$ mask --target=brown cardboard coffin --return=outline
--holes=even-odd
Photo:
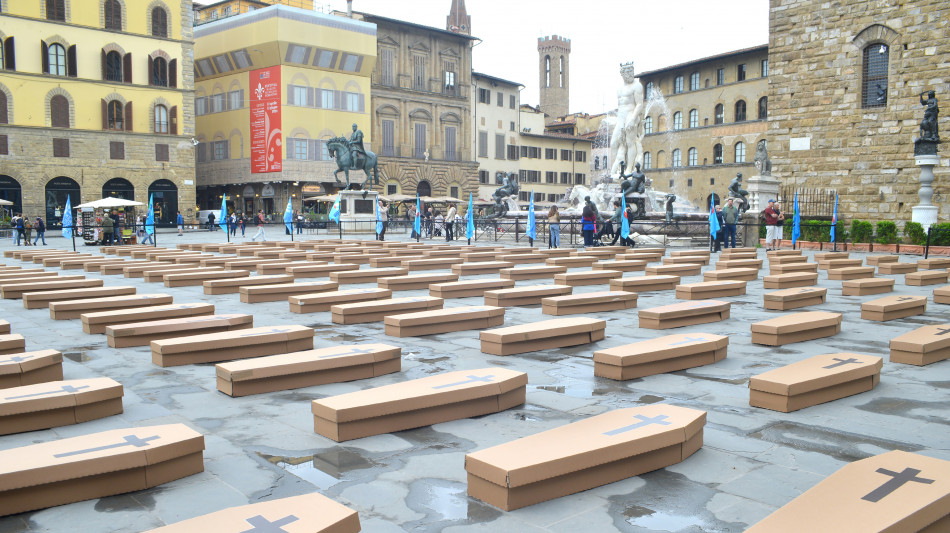
[[[480,331],[481,352],[495,355],[504,356],[537,351],[552,348],[573,346],[595,342],[603,339],[605,334],[606,321],[587,317],[572,317],[546,320],[524,324]]]
[[[224,263],[224,268],[228,270],[241,270],[256,271],[258,266],[262,264],[275,262],[274,260],[262,259],[260,258],[250,259],[244,258],[246,259],[235,259]]]
[[[330,309],[332,322],[338,324],[352,324],[383,321],[386,316],[437,309],[441,309],[443,305],[443,299],[427,296],[396,298],[358,302],[333,305]]]
[[[132,266],[156,265],[157,263],[146,261],[117,261],[100,264],[98,268],[92,270],[92,272],[99,272],[105,275],[124,275],[125,268]]]
[[[894,362],[919,366],[927,365],[950,358],[950,324],[925,326],[891,339],[890,344],[890,361]]]
[[[26,293],[23,298],[23,304],[26,309],[48,308],[51,302],[55,301],[100,298],[116,296],[133,295],[136,293],[136,288],[131,286],[113,286],[107,287],[99,287],[79,289],[70,289],[59,291],[46,291],[34,293]]]
[[[749,269],[757,271],[762,268],[763,260],[759,259],[727,259],[718,261],[715,266],[715,270]]]
[[[201,259],[200,266],[217,267],[224,267],[226,262],[237,259],[237,257],[233,255],[227,255],[225,256],[214,256],[207,258]]]
[[[117,429],[0,451],[0,517],[13,514],[150,488],[203,471],[204,436],[182,424]]]
[[[905,284],[909,286],[920,286],[947,283],[950,273],[946,270],[921,270],[916,272],[912,272],[905,275]]]
[[[772,257],[790,255],[802,255],[802,250],[773,250],[768,252],[767,253],[767,257],[771,258]]]
[[[162,339],[151,341],[152,363],[164,367],[201,363],[227,361],[313,349],[314,329],[298,325],[283,325],[246,329],[217,333]]]
[[[512,287],[514,288],[492,290],[484,292],[484,301],[485,305],[502,307],[536,305],[540,305],[543,298],[547,297],[564,295],[572,293],[572,287],[564,285],[532,285],[534,286]]]
[[[310,261],[296,261],[273,260],[256,265],[256,272],[260,275],[270,275],[283,274],[287,273],[287,269],[299,266],[306,266],[314,264]]]
[[[818,272],[791,272],[787,273],[768,275],[763,279],[764,289],[789,289],[799,287],[806,287],[816,285],[818,281]]]
[[[9,322],[5,320],[0,320],[0,334],[10,334],[11,332],[11,326]]]
[[[818,263],[801,262],[796,263],[770,263],[769,268],[769,274],[773,275],[790,273],[795,272],[805,272],[818,273]]]
[[[834,270],[846,268],[859,267],[863,266],[863,259],[828,259],[826,260],[819,260],[818,262],[820,270]]]
[[[515,280],[516,281],[532,279],[552,279],[555,274],[567,272],[567,266],[555,266],[545,265],[540,266],[509,268],[500,270],[500,276],[505,279]]]
[[[686,250],[675,250],[670,252],[670,256],[673,257],[698,256],[701,257],[710,257],[711,254],[709,250],[703,249],[688,249]]]
[[[33,431],[80,423],[122,413],[123,409],[122,402],[123,386],[109,377],[60,381],[54,381],[5,389],[0,394],[0,435]]]
[[[401,371],[401,348],[384,344],[374,343],[336,346],[216,364],[217,389],[224,394],[235,397],[308,387],[325,384],[365,379]]]
[[[202,274],[212,272],[225,272],[225,270],[219,267],[203,267],[192,265],[186,265],[188,268],[176,268],[157,270],[153,270],[144,272],[143,277],[144,281],[150,283],[162,283],[166,275],[175,274],[184,274],[195,273]]]
[[[125,265],[137,264],[137,262],[130,261],[117,258],[108,258],[99,260],[86,262],[80,268],[86,272],[91,272],[102,273],[102,266]]]
[[[693,276],[700,275],[702,270],[702,265],[689,263],[687,264],[665,265],[651,265],[646,267],[645,272],[648,276],[668,275],[683,276]]]
[[[840,332],[842,317],[840,313],[818,311],[790,313],[776,318],[751,324],[751,341],[756,344],[776,346],[832,336]]]
[[[419,274],[379,278],[377,284],[379,288],[388,289],[392,291],[421,290],[427,290],[432,283],[441,283],[458,281],[460,275],[453,273],[443,273],[433,274],[429,274]]]
[[[145,278],[146,272],[159,271],[165,273],[173,271],[188,270],[196,268],[190,265],[178,265],[167,263],[161,263],[152,262],[144,264],[127,265],[122,268],[122,273],[125,278]]]
[[[599,257],[588,255],[576,255],[574,256],[550,257],[545,260],[545,265],[550,266],[563,266],[569,268],[578,268],[589,267],[601,259]]]
[[[107,326],[121,324],[175,318],[209,315],[214,314],[215,305],[206,303],[181,303],[174,304],[150,306],[108,311],[83,313],[81,317],[84,332],[91,334],[105,334]]]
[[[311,404],[315,432],[338,442],[374,435],[382,434],[503,411],[524,403],[527,380],[527,373],[494,367],[443,373],[413,380],[315,400]]]
[[[0,389],[4,389],[52,381],[58,381],[63,379],[62,361],[63,357],[61,352],[54,350],[42,350],[38,351],[13,353],[0,356]]]
[[[752,377],[749,382],[750,392],[750,405],[782,412],[789,412],[853,395],[873,389],[879,381],[883,361],[882,357],[850,353],[833,353],[814,356]]]
[[[905,274],[918,271],[918,265],[914,263],[888,262],[878,264],[878,273],[885,275],[894,275]]]
[[[36,292],[97,287],[102,287],[105,283],[100,279],[80,279],[64,280],[62,276],[56,281],[40,281],[0,285],[0,297],[7,299],[17,299],[22,298],[24,293]]]
[[[898,255],[870,255],[866,257],[867,265],[872,266],[879,266],[883,264],[890,263],[897,263],[901,257]]]
[[[45,256],[41,259],[35,259],[34,263],[40,264],[44,267],[60,267],[63,261],[79,258],[91,259],[100,257],[102,256],[94,256],[90,254],[69,254],[71,255],[49,256]]]
[[[541,299],[542,314],[557,316],[597,312],[605,312],[635,308],[637,305],[638,293],[623,291],[597,291],[585,293],[550,297]]]
[[[933,291],[933,299],[934,303],[941,304],[950,304],[950,286],[946,286],[938,288]]]
[[[333,291],[339,287],[338,283],[333,281],[310,281],[308,282],[300,282],[265,285],[257,285],[243,286],[239,288],[240,301],[244,303],[255,303],[288,300],[292,296]]]
[[[314,492],[309,494],[278,499],[247,505],[229,508],[148,531],[147,533],[193,533],[216,532],[293,533],[300,532],[356,533],[361,530],[358,513],[318,493]]]
[[[495,278],[491,279],[482,279],[466,280],[447,283],[437,283],[429,285],[429,292],[430,296],[437,297],[445,299],[449,298],[482,297],[486,291],[514,287],[516,281],[508,279]]]
[[[588,248],[577,254],[576,255],[580,255],[599,258],[597,260],[606,260],[613,259],[619,253],[625,251],[626,248],[620,247],[621,248],[603,247],[597,247],[595,248]],[[565,257],[568,255],[574,255],[576,254],[568,254],[566,255],[554,255],[556,256],[547,255],[547,257]]]
[[[202,286],[205,281],[229,279],[247,278],[251,274],[247,271],[229,271],[225,270],[215,271],[207,270],[203,272],[181,273],[169,274],[163,277],[165,287]]]
[[[403,262],[407,257],[404,255],[381,255],[377,254],[372,256],[369,261],[369,265],[374,268],[380,268],[401,267]]]
[[[561,257],[573,255],[578,255],[578,250],[574,249],[564,248],[558,248],[540,249],[536,252],[547,257]],[[463,254],[463,258],[469,258]]]
[[[720,253],[720,260],[730,260],[753,259],[758,259],[758,254],[754,251],[745,252],[741,251],[734,251],[730,248],[725,248]]]
[[[648,252],[638,249],[638,250],[624,254],[618,254],[614,259],[621,260],[641,260],[649,263],[661,261],[665,253],[664,251]]]
[[[684,302],[663,306],[639,310],[639,327],[651,329],[666,329],[722,321],[730,317],[731,302],[716,300],[701,300],[697,301]]]
[[[592,265],[592,270],[612,270],[624,272],[644,272],[648,262],[643,260],[608,260],[606,261],[600,261]]]
[[[459,256],[468,262],[491,262],[495,261],[499,253],[495,251],[483,251],[479,252],[464,252]]]
[[[792,288],[766,293],[763,296],[763,305],[765,309],[776,310],[787,310],[822,304],[826,302],[827,294],[827,288],[811,287],[804,287],[802,288]]]
[[[746,281],[732,280],[725,280],[721,281],[706,281],[699,283],[677,285],[675,292],[676,298],[690,300],[697,300],[744,295],[746,292]]]
[[[204,293],[209,295],[220,294],[231,294],[240,292],[240,287],[256,285],[269,285],[287,283],[292,283],[294,280],[294,276],[287,274],[277,274],[277,275],[240,277],[232,279],[227,279],[209,280],[202,283]]]
[[[459,257],[427,257],[423,259],[403,259],[400,266],[410,271],[429,270],[451,270],[453,265],[463,264],[464,260]]]
[[[605,285],[609,284],[610,280],[622,277],[623,271],[605,270],[590,270],[588,271],[562,273],[554,275],[554,283],[558,285],[565,285],[573,287],[579,286],[598,285]]]
[[[787,255],[781,256],[769,257],[769,262],[770,268],[774,265],[783,264],[804,263],[808,261],[807,257],[800,255]]]
[[[618,380],[627,380],[711,364],[724,359],[727,353],[729,337],[705,333],[694,333],[690,334],[675,334],[596,351],[593,356],[595,376]]]
[[[681,462],[701,448],[706,412],[665,404],[656,404],[615,410],[469,454],[465,458],[469,495],[504,510],[509,511],[615,482]]]
[[[893,295],[862,303],[861,308],[861,318],[866,320],[881,321],[888,321],[911,316],[921,315],[925,313],[928,299],[926,296],[902,295]]]
[[[873,277],[875,271],[875,267],[847,267],[843,268],[831,269],[827,271],[829,280],[849,280]]]
[[[50,303],[49,308],[50,318],[55,320],[78,319],[85,313],[96,312],[102,312],[123,309],[167,305],[173,303],[173,297],[167,294],[155,293],[153,294],[135,294],[102,298],[57,301]]]
[[[676,286],[680,283],[681,277],[673,275],[647,275],[643,276],[625,277],[611,280],[609,286],[611,290],[620,290],[634,292],[644,292],[668,290],[674,290]]]
[[[694,264],[709,265],[710,261],[709,256],[703,256],[691,255],[689,256],[671,256],[662,258],[661,264],[665,265],[678,264]]]
[[[834,252],[831,251],[827,252],[818,252],[814,254],[813,258],[816,263],[821,261],[825,261],[839,259],[848,259],[850,256],[849,252]]]
[[[855,296],[862,296],[892,292],[894,288],[895,280],[888,278],[872,278],[861,278],[842,281],[842,295]]]
[[[385,316],[383,320],[386,335],[398,337],[406,337],[427,335],[458,331],[477,330],[500,326],[504,324],[505,314],[505,307],[475,306],[465,306]]]
[[[902,451],[891,451],[886,453],[849,463],[793,500],[747,530],[747,533],[788,533],[810,531],[859,532],[923,532],[934,533],[946,531],[950,521],[947,502],[950,498],[950,461]]]
[[[5,282],[13,281],[18,279],[27,278],[33,278],[58,277],[60,274],[54,271],[49,271],[41,269],[21,269],[19,268],[14,270],[6,270],[0,271],[0,281]]]
[[[468,262],[452,265],[452,273],[459,275],[475,275],[496,274],[502,269],[514,267],[514,263],[506,261],[481,261],[479,262]]]
[[[724,281],[728,280],[747,281],[753,281],[758,279],[759,270],[754,268],[737,268],[719,269],[717,264],[717,269],[705,272],[703,276],[704,281]]]
[[[220,314],[196,317],[180,318],[112,325],[106,327],[107,342],[110,347],[117,348],[136,346],[149,346],[152,340],[246,329],[253,327],[253,315],[243,314]]]
[[[544,254],[536,253],[510,253],[510,250],[505,250],[498,252],[497,260],[501,261],[510,262],[516,265],[523,264],[545,264],[548,259],[553,257]],[[568,256],[559,256],[562,257],[570,257]]]
[[[9,354],[15,354],[23,352],[25,348],[25,340],[23,336],[19,334],[4,334],[0,336],[0,355]]]
[[[351,289],[297,295],[289,297],[290,311],[296,313],[309,313],[330,311],[331,307],[338,304],[388,299],[392,298],[392,291],[387,289],[371,288]]]
[[[950,258],[938,258],[934,258],[920,259],[916,262],[920,269],[925,270],[938,270],[950,268]]]
[[[376,283],[379,278],[407,275],[410,269],[399,267],[390,267],[388,268],[372,268],[357,270],[330,272],[330,280],[336,282],[341,285],[346,284]]]

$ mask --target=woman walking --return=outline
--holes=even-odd
[[[559,248],[560,242],[560,224],[559,211],[556,204],[551,206],[547,216],[547,219],[549,227],[549,248]]]
[[[595,215],[593,210],[587,205],[585,205],[582,212],[582,230],[585,246],[594,246],[594,241],[593,237],[596,228],[595,223]]]
[[[34,226],[36,230],[36,237],[33,244],[35,246],[37,242],[42,239],[44,247],[47,243],[45,241],[45,231],[46,229],[44,221],[39,217],[37,217]]]

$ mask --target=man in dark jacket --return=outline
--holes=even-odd
[[[726,206],[722,208],[722,216],[725,223],[724,229],[723,246],[725,248],[729,248],[731,239],[731,247],[736,248],[736,241],[737,225],[739,218],[739,214],[738,210],[734,205],[733,198],[728,198]]]
[[[37,217],[34,226],[35,231],[36,229],[36,236],[33,244],[36,245],[37,242],[42,239],[44,247],[47,243],[45,241],[45,231],[46,229],[44,221],[39,217]]]

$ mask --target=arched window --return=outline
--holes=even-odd
[[[551,87],[551,82],[550,78],[551,74],[551,63],[550,56],[545,56],[545,87]]]
[[[647,134],[651,134],[653,131],[653,120],[651,116],[649,116],[644,119],[644,133]]]
[[[123,108],[122,103],[117,100],[108,101],[107,107],[108,129],[121,130],[124,128],[123,115]]]
[[[714,145],[713,154],[713,164],[723,164],[723,145],[718,143]]]
[[[673,116],[673,130],[678,130],[682,129],[682,116],[681,112],[675,112]]]
[[[565,61],[564,56],[561,56],[559,63],[559,87],[563,88],[565,85]]]
[[[715,124],[722,124],[724,121],[724,108],[723,104],[718,104],[715,106],[714,121]]]
[[[698,127],[698,110],[693,109],[689,111],[689,127],[694,128]]]
[[[698,72],[693,72],[690,76],[690,90],[692,91],[699,90],[700,86],[700,76]]]
[[[684,76],[676,76],[674,79],[673,94],[683,93],[684,83]]]
[[[122,31],[122,7],[118,0],[106,0],[103,5],[104,13],[104,27],[109,30]]]
[[[745,158],[746,150],[744,142],[740,141],[735,144],[735,158],[734,163],[741,163],[745,162]]]
[[[741,122],[746,120],[746,104],[744,100],[738,100],[735,105],[735,122]]]
[[[70,128],[70,122],[69,103],[67,98],[62,95],[55,95],[50,100],[50,112],[51,126],[61,128]]]
[[[678,167],[682,166],[681,155],[681,149],[674,149],[672,153],[672,167]]]
[[[168,65],[165,59],[161,57],[158,57],[152,60],[151,85],[156,86],[168,86]]]
[[[46,0],[46,17],[48,20],[65,21],[65,0]]]
[[[688,148],[688,166],[697,166],[698,156],[697,149],[694,147]]]
[[[768,113],[767,96],[763,96],[763,97],[759,99],[758,106],[758,120],[766,120]]]
[[[431,185],[427,180],[421,180],[417,186],[417,191],[416,191],[419,196],[431,196],[432,192]]]
[[[652,154],[649,152],[645,152],[643,155],[643,169],[651,169],[652,167]]]
[[[862,107],[882,107],[887,105],[889,47],[886,44],[876,43],[866,47],[863,52],[862,99]]]
[[[646,84],[646,100],[652,100],[654,97],[654,83],[651,81]]]
[[[666,162],[666,155],[664,151],[660,150],[657,154],[657,161],[656,168],[665,168]]]
[[[156,105],[154,109],[154,133],[168,133],[168,109],[163,105]]]
[[[121,55],[115,51],[110,51],[106,56],[105,75],[106,73],[105,79],[108,81],[112,81],[123,82],[123,77],[122,69],[123,67],[123,61]]]
[[[51,44],[48,48],[49,73],[58,76],[67,76],[66,50],[62,45],[58,44]]]
[[[151,13],[152,21],[152,27],[151,31],[153,36],[160,37],[168,37],[167,13],[162,7],[154,7]]]
[[[0,124],[8,124],[9,117],[8,114],[8,100],[5,92],[0,90]]]

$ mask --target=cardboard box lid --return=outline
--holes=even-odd
[[[699,315],[717,312],[722,312],[727,311],[732,307],[730,302],[715,300],[702,300],[700,301],[690,301],[652,308],[642,309],[638,312],[641,318],[673,318]]]
[[[54,381],[11,388],[0,390],[0,416],[6,416],[89,404],[123,396],[123,388],[121,384],[107,377],[61,381]]]
[[[287,292],[295,292],[301,289],[311,289],[316,292],[333,290],[339,286],[337,282],[331,281],[312,281],[310,282],[300,282],[260,285],[240,286],[240,293],[249,295],[260,294],[277,294]]]
[[[404,283],[423,282],[428,281],[433,282],[442,282],[458,280],[459,275],[456,273],[425,273],[421,274],[413,274],[378,278],[378,283]]]
[[[751,331],[768,334],[785,334],[840,324],[843,316],[839,313],[820,311],[790,313],[771,319],[751,324]]]
[[[151,351],[164,355],[212,349],[228,348],[275,342],[286,342],[299,339],[310,338],[314,336],[314,328],[298,325],[281,325],[243,329],[231,331],[156,340],[151,341]]]
[[[46,291],[34,294],[29,294],[29,300],[36,301],[41,301],[73,299],[80,299],[86,297],[94,297],[100,300],[104,299],[109,296],[119,296],[135,294],[136,288],[132,286],[104,286],[99,287],[71,289],[67,289],[56,291]]]
[[[725,268],[723,269],[718,269],[710,271],[706,271],[711,275],[722,276],[722,277],[733,276],[739,276],[753,274],[758,275],[759,270],[754,268]]]
[[[498,343],[511,342],[521,342],[530,340],[551,337],[550,332],[555,331],[558,336],[587,332],[605,329],[607,321],[586,317],[566,317],[480,331],[480,340]]]
[[[25,338],[20,334],[2,334],[0,337],[0,346],[6,347],[9,346],[25,346]]]
[[[587,271],[564,273],[555,274],[555,280],[559,281],[563,280],[580,279],[590,279],[613,278],[622,276],[623,272],[614,270],[592,270]]]
[[[357,512],[317,493],[284,498],[243,506],[233,507],[152,530],[146,533],[194,533],[223,532],[296,533],[326,532],[331,533],[357,533],[360,529]]]
[[[221,363],[216,365],[216,373],[218,377],[232,382],[245,381],[294,374],[319,371],[328,369],[376,363],[401,357],[401,348],[382,343],[364,343],[366,344],[341,345],[323,348]]]
[[[946,270],[920,270],[918,271],[905,274],[906,279],[946,279],[950,273]]]
[[[890,341],[890,348],[905,351],[919,353],[926,353],[950,347],[950,324],[942,324],[924,326],[909,332],[893,338]],[[6,356],[0,356],[1,359]]]
[[[125,469],[141,467],[204,450],[204,437],[184,424],[165,425],[118,429],[0,451],[0,492],[90,476]]]
[[[764,295],[764,300],[769,301],[788,301],[802,299],[806,299],[821,295],[827,294],[827,288],[811,287],[798,287],[796,288],[784,289],[766,293]]]
[[[203,312],[214,313],[214,304],[195,302],[193,303],[185,303],[122,309],[118,310],[83,313],[80,318],[84,324],[98,324],[119,318],[123,322],[142,321],[158,318],[164,318],[163,314],[181,312],[181,316],[189,316]]]
[[[405,297],[337,304],[331,307],[331,313],[341,315],[350,315],[381,312],[392,310],[405,309],[427,308],[440,306],[444,302],[442,298],[427,296],[417,296],[415,297]]]
[[[468,320],[472,320],[505,315],[506,308],[502,307],[488,306],[465,306],[431,310],[404,314],[386,316],[383,324],[402,327]]]
[[[564,295],[542,298],[542,305],[554,305],[563,304],[580,305],[600,303],[606,303],[618,301],[637,301],[639,295],[635,292],[623,291],[596,291],[584,293]]]
[[[536,265],[534,266],[526,266],[502,269],[504,270],[500,271],[516,275],[523,273],[535,274],[554,273],[562,273],[567,272],[567,267],[562,265]]]
[[[408,269],[401,267],[384,267],[380,268],[372,268],[348,271],[343,271],[332,273],[340,279],[347,279],[355,277],[362,277],[366,276],[371,277],[380,277],[402,275],[408,274]]]
[[[209,287],[225,287],[234,286],[257,285],[264,285],[291,282],[295,279],[291,274],[277,274],[273,275],[256,275],[232,279],[208,280],[202,286]],[[240,271],[245,272],[249,273],[249,271]]]
[[[323,303],[329,303],[343,297],[350,295],[370,294],[384,297],[388,297],[392,295],[392,291],[388,289],[374,288],[365,288],[363,289],[348,289],[290,296],[288,301],[294,304],[301,305]]]
[[[493,268],[507,268],[514,267],[514,263],[505,261],[479,261],[475,262],[466,262],[461,265],[463,270],[470,269]]]
[[[950,461],[943,460],[903,451],[892,451],[886,453],[849,463],[749,529],[748,533],[821,531],[846,532],[901,532],[918,531],[944,517],[950,507]]]
[[[217,314],[202,316],[180,318],[112,325],[106,327],[106,334],[113,337],[122,337],[155,334],[169,332],[182,331],[184,337],[189,330],[206,328],[234,326],[253,323],[253,315],[247,314]]]
[[[571,473],[685,442],[703,428],[706,418],[704,411],[664,404],[653,404],[637,407],[618,409],[466,455],[465,467],[468,472],[502,487],[512,488]]]
[[[43,350],[0,355],[0,375],[13,375],[22,373],[53,365],[62,363],[62,353],[56,350],[47,349]]]
[[[311,403],[311,410],[313,414],[334,422],[344,422],[386,415],[488,397],[497,396],[520,387],[525,387],[527,383],[527,373],[496,367],[448,372],[408,381],[315,400]]]
[[[431,284],[430,288],[436,288],[440,290],[453,289],[457,289],[461,290],[469,288],[496,287],[512,287],[516,284],[514,280],[499,278],[493,278],[489,279],[472,279],[453,282]]]
[[[650,285],[656,283],[673,282],[678,284],[681,278],[675,275],[644,275],[642,276],[636,276],[624,277],[612,280],[612,282],[618,282],[627,285]]]
[[[519,296],[524,297],[554,295],[560,295],[572,292],[572,287],[564,285],[533,285],[529,286],[524,286],[493,290],[484,292],[486,296],[501,297],[510,297]]]
[[[681,284],[677,286],[677,290],[683,289],[689,292],[698,292],[713,291],[725,289],[744,288],[746,287],[746,281],[736,280],[718,280],[716,281],[709,281],[686,284]]]
[[[814,356],[764,373],[750,378],[749,385],[750,389],[785,395],[797,395],[880,373],[884,361],[881,357],[851,353],[831,353]]]
[[[900,295],[890,295],[884,297],[862,303],[861,308],[862,311],[875,311],[879,312],[899,310],[923,306],[927,306],[928,296]]]
[[[818,279],[818,272],[789,272],[785,273],[768,275],[764,277],[764,282],[774,282],[776,283],[784,281],[810,281]]]
[[[160,293],[153,293],[151,294],[137,294],[100,298],[95,298],[72,300],[55,301],[50,303],[51,309],[58,311],[65,311],[75,309],[85,309],[91,306],[99,306],[107,308],[114,304],[118,304],[129,303],[130,306],[137,302],[141,302],[145,300],[160,301],[170,304],[174,301],[171,295]]]
[[[720,349],[727,347],[729,342],[729,337],[706,333],[687,333],[669,335],[596,351],[593,356],[595,363],[602,363],[617,366],[627,366]]]

